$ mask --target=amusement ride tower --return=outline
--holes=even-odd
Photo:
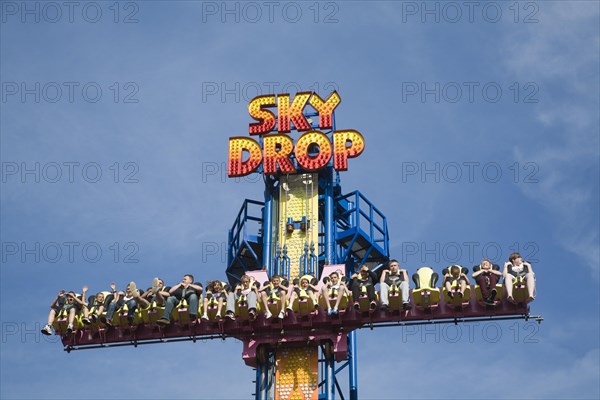
[[[336,91],[324,99],[314,92],[299,92],[291,102],[288,94],[258,96],[250,101],[248,108],[251,117],[256,121],[249,125],[249,135],[229,138],[228,175],[238,177],[254,173],[261,174],[264,182],[264,200],[245,199],[229,232],[226,276],[233,288],[244,275],[250,275],[261,286],[268,286],[270,277],[277,275],[290,284],[308,275],[317,289],[327,284],[327,277],[334,271],[347,278],[364,264],[380,275],[390,260],[386,216],[359,190],[343,193],[340,182],[340,172],[348,169],[348,159],[361,155],[366,141],[357,130],[336,130],[334,112],[342,100]],[[463,299],[449,296],[445,289],[436,287],[437,275],[429,268],[420,268],[413,278],[416,285],[410,296],[412,308],[403,307],[397,291],[390,294],[390,309],[369,309],[369,302],[359,297],[356,308],[348,299],[344,299],[338,315],[329,315],[323,302],[318,310],[305,299],[300,299],[283,318],[266,318],[262,310],[256,319],[250,318],[247,312],[233,320],[212,319],[208,321],[189,320],[186,303],[173,310],[173,322],[167,326],[155,325],[159,311],[152,308],[137,310],[133,325],[118,312],[110,329],[100,325],[82,326],[72,334],[66,334],[64,319],[55,325],[67,351],[92,348],[191,340],[233,337],[243,341],[243,361],[256,369],[255,400],[280,399],[334,399],[337,393],[341,398],[358,399],[356,330],[361,328],[531,318],[526,302],[526,292],[517,285],[514,293],[517,304],[508,303],[501,295],[492,304],[483,301],[478,286],[470,286]],[[348,388],[344,391],[335,376],[348,369]],[[274,315],[280,311],[274,303]]]

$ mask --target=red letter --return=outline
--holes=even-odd
[[[290,107],[290,98],[289,94],[280,94],[277,99],[278,105],[278,131],[281,133],[285,133],[290,132],[290,119],[294,124],[295,128],[300,132],[309,130],[312,128],[303,114],[303,110],[312,93],[310,92],[298,92],[294,98]]]
[[[277,173],[277,165],[279,164],[280,171],[284,174],[295,173],[296,170],[289,157],[293,150],[293,142],[291,138],[286,135],[267,135],[263,136],[264,158],[264,163],[263,172],[266,174],[271,174],[273,175]]]
[[[356,157],[361,154],[364,149],[365,144],[363,136],[357,130],[349,130],[345,131],[335,131],[333,136],[334,146],[334,169],[341,171],[347,170],[347,159]],[[346,146],[348,142],[351,142],[350,146]]]
[[[258,96],[251,100],[248,106],[248,110],[251,117],[260,122],[256,123],[251,123],[249,126],[249,134],[252,135],[260,134],[269,132],[274,128],[276,120],[275,116],[271,111],[263,109],[266,108],[276,106],[274,95],[264,95],[262,96]]]
[[[247,175],[253,172],[260,164],[262,157],[260,145],[254,139],[243,137],[231,137],[229,141],[228,172],[228,177],[238,177]],[[243,162],[244,150],[249,156],[247,160]]]
[[[301,165],[306,171],[316,171],[326,165],[331,158],[332,152],[331,144],[327,136],[323,133],[319,131],[311,131],[302,135],[297,141],[295,151],[295,155],[299,165]],[[309,153],[309,146],[312,144],[316,144],[319,150],[318,154],[311,156]]]
[[[319,113],[319,127],[322,129],[332,128],[332,114],[336,107],[340,104],[341,100],[340,96],[338,95],[337,91],[333,91],[325,102],[320,98],[318,94],[313,93],[309,100],[310,105]]]

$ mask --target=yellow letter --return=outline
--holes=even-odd
[[[251,123],[249,126],[249,134],[252,135],[266,133],[272,130],[275,126],[276,118],[272,112],[263,108],[274,107],[276,104],[274,95],[264,95],[262,96],[258,96],[251,100],[248,106],[248,110],[251,117],[260,122],[256,123]]]
[[[244,137],[230,137],[229,142],[228,169],[228,177],[238,177],[247,175],[253,172],[260,164],[262,160],[262,157],[260,145],[253,139]],[[250,155],[247,160],[243,162],[244,152]]]
[[[350,158],[356,157],[361,154],[364,149],[365,144],[363,136],[357,130],[347,130],[345,131],[335,131],[333,136],[334,146],[334,169],[341,171],[347,170],[347,159]],[[347,146],[347,142],[351,142],[350,146]]]
[[[340,104],[341,100],[340,96],[338,95],[337,91],[333,91],[325,102],[320,98],[318,94],[313,93],[309,100],[310,105],[319,113],[319,127],[322,129],[332,128],[332,114],[336,107]]]

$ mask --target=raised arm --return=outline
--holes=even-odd
[[[371,279],[374,286],[377,282],[377,275],[374,271],[370,270],[369,271],[369,276]]]
[[[51,307],[52,307],[56,306],[59,299],[61,297],[65,294],[65,290],[64,289],[60,290],[60,291],[52,302],[50,306]]]
[[[203,293],[203,287],[200,285],[192,283],[193,284],[189,284],[189,288],[190,287],[195,290],[199,292],[200,294]]]
[[[171,295],[183,284],[180,282],[172,287],[171,288],[168,293],[170,294],[168,295]]]
[[[266,291],[270,286],[270,284],[268,283],[264,285],[260,288],[258,290],[259,293],[262,292]]]
[[[257,282],[253,279],[251,279],[251,281],[250,285],[251,289],[255,292],[258,297],[259,294],[259,289],[258,282]]]
[[[359,274],[355,273],[351,275],[348,285],[348,286],[351,290],[353,288],[355,284],[357,279],[358,279],[358,275]]]
[[[505,276],[508,274],[508,267],[512,264],[509,262],[505,262],[504,265],[502,275]]]
[[[386,278],[389,273],[389,270],[383,270],[383,271],[380,278],[380,283],[384,283]]]
[[[83,304],[84,306],[88,306],[87,299],[87,295],[88,289],[89,289],[87,285],[84,285],[82,289],[82,296]]]
[[[117,291],[119,292],[115,292],[114,295],[112,302],[115,303],[119,300],[120,296],[124,296],[126,294],[122,291]]]
[[[86,303],[81,300],[76,296],[75,295],[74,300],[75,302],[82,306],[87,306],[87,303]]]

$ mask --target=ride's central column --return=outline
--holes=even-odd
[[[278,274],[291,283],[297,278],[307,274],[319,279],[319,237],[323,236],[321,249],[335,249],[335,230],[331,211],[319,210],[319,184],[320,170],[347,170],[347,159],[360,155],[364,147],[364,140],[361,134],[354,130],[333,131],[333,112],[342,100],[334,90],[324,101],[318,94],[310,92],[298,92],[291,102],[288,94],[258,96],[250,101],[248,108],[250,116],[256,121],[248,125],[250,137],[232,137],[229,141],[228,177],[238,177],[257,172],[265,175],[265,207],[263,211],[263,261],[270,275]],[[257,358],[258,370],[264,372],[257,389],[257,399],[296,399],[317,400],[319,396],[318,344],[322,338],[296,333],[292,336],[286,333],[283,320],[281,324],[273,324],[273,329],[282,330],[280,335],[267,334],[256,339],[267,345],[274,358],[265,356]],[[326,374],[329,382],[333,382],[333,354],[327,354],[329,362]],[[333,399],[332,386],[325,390],[326,399]],[[314,110],[306,116],[303,111],[308,105]],[[289,133],[294,129],[299,135],[295,141]],[[266,372],[275,363],[273,376]],[[332,181],[323,191],[331,190]],[[318,116],[318,124],[311,119]],[[273,112],[271,108],[277,108],[277,115]],[[326,220],[319,222],[319,215]],[[330,174],[326,181],[332,180]]]
[[[316,173],[299,173],[299,174],[280,176],[278,208],[272,212],[277,214],[278,225],[277,233],[273,236],[277,241],[275,260],[276,267],[274,271],[291,280],[307,273],[316,274],[318,269],[314,250],[318,245],[318,177]],[[308,345],[304,344],[300,348],[296,345],[280,346],[276,354],[275,399],[297,399],[318,400],[318,348],[316,344]]]

